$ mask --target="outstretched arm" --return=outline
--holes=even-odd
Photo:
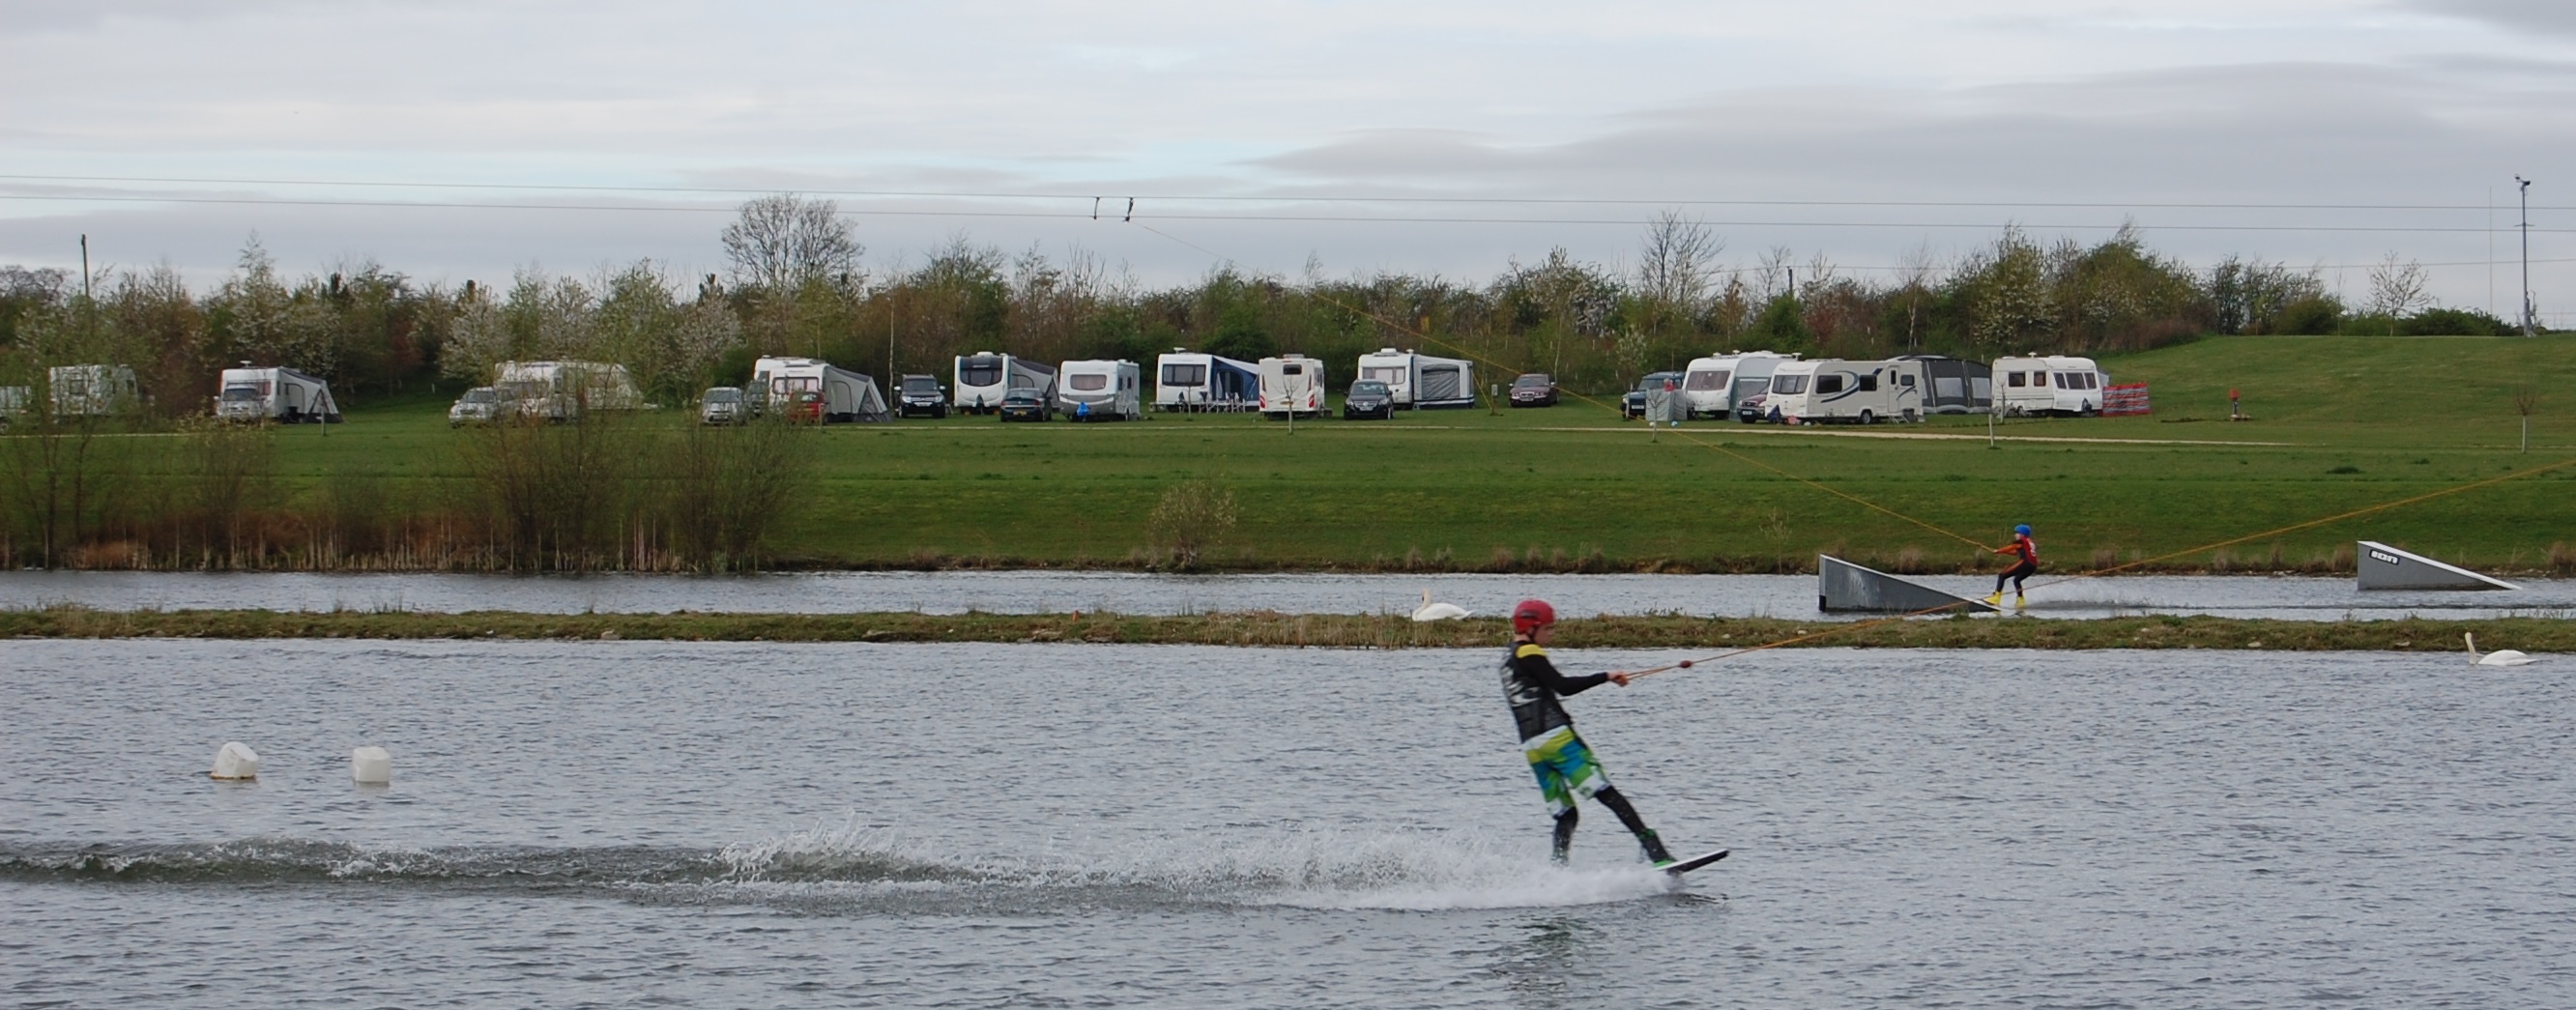
[[[1615,676],[1625,676],[1604,673],[1576,676],[1567,676],[1557,671],[1546,656],[1534,654],[1523,658],[1523,662],[1532,664],[1530,671],[1534,678],[1560,697],[1576,694],[1610,680]]]

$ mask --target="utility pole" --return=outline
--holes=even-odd
[[[2535,315],[2530,289],[2529,272],[2529,248],[2528,191],[2531,181],[2515,175],[2520,194],[2521,222],[2518,227],[2521,233],[2522,259],[2522,326],[2525,337],[2536,336]]]

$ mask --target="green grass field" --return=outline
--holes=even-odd
[[[1157,416],[1143,423],[1006,425],[987,417],[832,427],[818,442],[814,499],[777,547],[788,565],[870,567],[913,564],[1121,565],[1148,542],[1147,517],[1164,488],[1185,477],[1217,480],[1238,498],[1240,521],[1215,561],[1230,568],[1526,566],[1556,568],[1731,570],[1808,567],[1815,552],[1949,571],[1979,563],[1977,543],[2001,542],[2014,522],[2032,523],[2054,571],[2189,551],[2155,568],[2211,568],[2210,544],[2576,458],[2576,340],[2540,339],[2227,337],[2101,360],[2116,382],[2151,382],[2156,412],[2151,417],[2004,421],[1990,449],[1983,417],[1870,428],[1789,429],[1706,421],[1658,433],[1576,398],[1555,409],[1408,413],[1391,422],[1278,422],[1243,416]],[[2479,567],[2526,571],[2550,565],[2553,545],[2576,538],[2576,465],[2563,469],[2229,548],[2227,567],[2326,566],[2356,538],[2374,538]],[[350,405],[347,426],[284,430],[279,458],[297,487],[335,473],[456,481],[442,394]],[[2522,388],[2540,394],[2527,454],[2511,395]],[[1901,520],[1774,472],[1776,468],[1926,524]],[[2241,389],[2250,423],[2226,422],[2228,389]],[[664,411],[647,423],[685,424],[684,411]]]

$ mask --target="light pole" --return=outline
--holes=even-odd
[[[2529,248],[2528,191],[2531,181],[2515,175],[2520,195],[2521,221],[2518,228],[2521,233],[2522,281],[2522,328],[2526,338],[2536,334],[2534,308],[2530,291],[2529,270]]]

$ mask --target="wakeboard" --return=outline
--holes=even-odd
[[[1714,852],[1670,864],[1659,868],[1665,873],[1677,880],[1687,873],[1720,861],[1728,857],[1730,850],[1719,850]]]

